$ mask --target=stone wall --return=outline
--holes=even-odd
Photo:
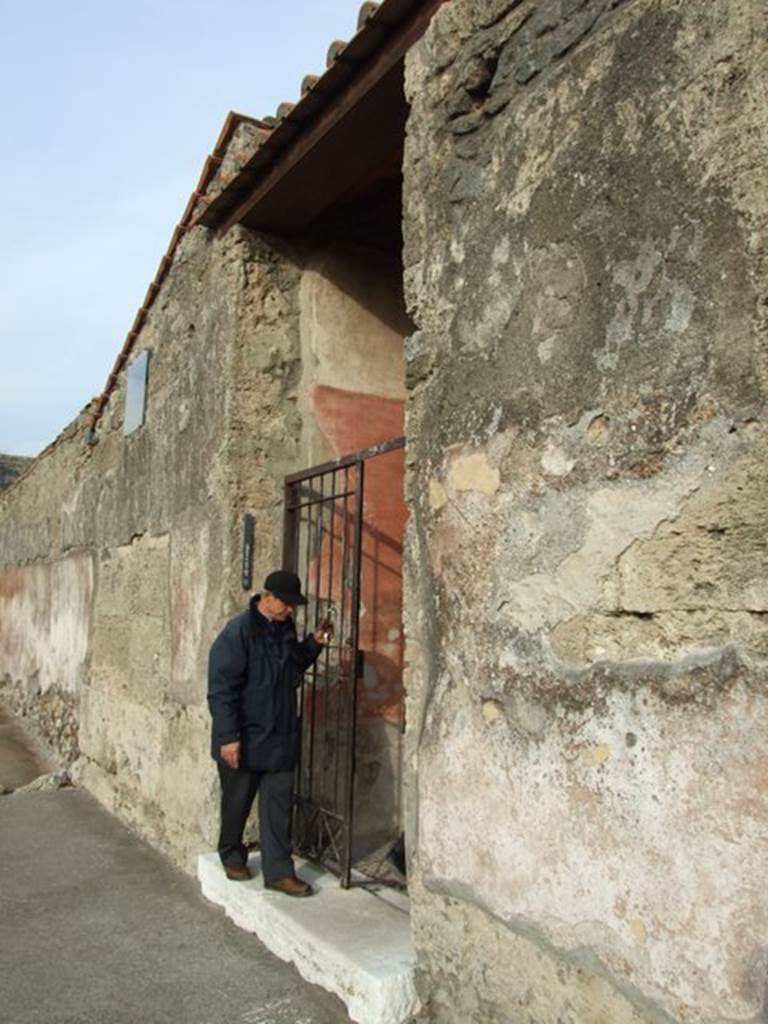
[[[4,489],[22,473],[32,461],[30,458],[22,456],[14,456],[0,453],[0,492]]]
[[[408,743],[414,778],[409,834],[415,929],[425,1002],[433,1021],[471,1024],[758,1020],[766,1013],[768,904],[763,882],[768,825],[766,445],[766,191],[768,55],[760,0],[482,0],[445,5],[408,60],[409,121],[405,170],[406,295],[419,330],[407,343],[410,526],[406,552]]]
[[[125,374],[112,395],[92,446],[85,444],[87,415],[77,420],[2,499],[0,511],[0,631],[0,668],[4,698],[36,724],[80,780],[104,802],[187,868],[194,854],[214,843],[217,820],[216,773],[210,757],[205,696],[207,649],[224,620],[247,600],[240,585],[242,513],[256,515],[254,562],[256,583],[280,558],[282,477],[300,461],[298,285],[298,259],[239,228],[217,241],[202,227],[187,233],[134,349],[151,351],[145,424],[124,437]]]

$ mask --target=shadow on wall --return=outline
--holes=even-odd
[[[318,464],[400,437],[404,431],[404,340],[413,328],[404,308],[401,265],[397,256],[355,244],[333,243],[306,266],[301,285],[302,392],[306,465]],[[359,642],[361,661],[357,668],[357,737],[355,753],[355,844],[362,850],[378,836],[396,836],[400,830],[400,774],[403,715],[402,552],[407,512],[404,500],[405,451],[399,450],[366,460],[361,555]],[[347,607],[351,598],[350,565],[343,565],[343,553],[354,512],[354,497],[332,504],[308,554],[308,589],[317,595],[330,594],[338,605]],[[315,752],[321,774],[323,757],[329,766],[346,757],[343,742],[325,722],[319,733],[328,740],[323,755]],[[315,711],[319,719],[339,713],[332,701],[327,709],[322,702]],[[349,480],[339,489],[354,489],[354,481]],[[340,682],[338,700],[345,686]]]
[[[406,338],[415,328],[406,311],[403,295],[402,268],[400,258],[379,250],[346,243],[334,245],[318,259],[312,263],[310,269],[325,278],[334,289],[347,297],[352,304],[365,311],[375,320],[384,325],[398,338]]]

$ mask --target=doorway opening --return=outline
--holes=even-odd
[[[402,487],[405,439],[400,437],[286,477],[283,564],[303,577],[308,601],[297,622],[299,630],[310,631],[327,618],[333,619],[335,633],[315,665],[305,674],[299,694],[303,741],[297,773],[294,837],[297,852],[323,864],[339,876],[342,886],[372,881],[403,889],[406,883],[402,847],[402,739],[404,730],[402,604],[402,552],[406,513]]]

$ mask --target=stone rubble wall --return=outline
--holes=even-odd
[[[207,651],[219,627],[248,599],[240,584],[242,514],[255,514],[254,584],[280,558],[282,476],[298,464],[300,427],[296,393],[301,370],[298,313],[299,272],[295,257],[238,228],[219,240],[200,227],[186,234],[134,350],[151,350],[145,426],[125,438],[121,429],[126,390],[124,374],[98,426],[96,445],[86,445],[87,414],[82,415],[0,500],[0,696],[33,723],[83,783],[108,807],[190,870],[195,855],[215,842],[218,782],[209,753],[209,722],[205,699]]]
[[[766,532],[766,275],[768,78],[763,4],[756,0],[466,0],[444,6],[408,59],[409,118],[404,191],[406,297],[418,328],[406,347],[409,527],[406,550],[407,739],[412,775],[409,824],[414,925],[425,1003],[437,1024],[727,1021],[763,1019],[766,995],[768,900],[763,882],[768,831],[768,572]]]
[[[27,467],[31,463],[32,459],[24,456],[15,456],[0,453],[0,491],[10,485]]]

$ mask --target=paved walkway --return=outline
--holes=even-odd
[[[243,933],[202,898],[195,883],[103,810],[86,792],[71,787],[57,790],[22,791],[0,796],[0,1018],[4,1024],[275,1024],[348,1024],[349,1019],[340,1001],[303,981],[294,969],[268,953],[253,936]],[[33,778],[42,765],[15,722],[0,718],[0,787],[16,788]]]

